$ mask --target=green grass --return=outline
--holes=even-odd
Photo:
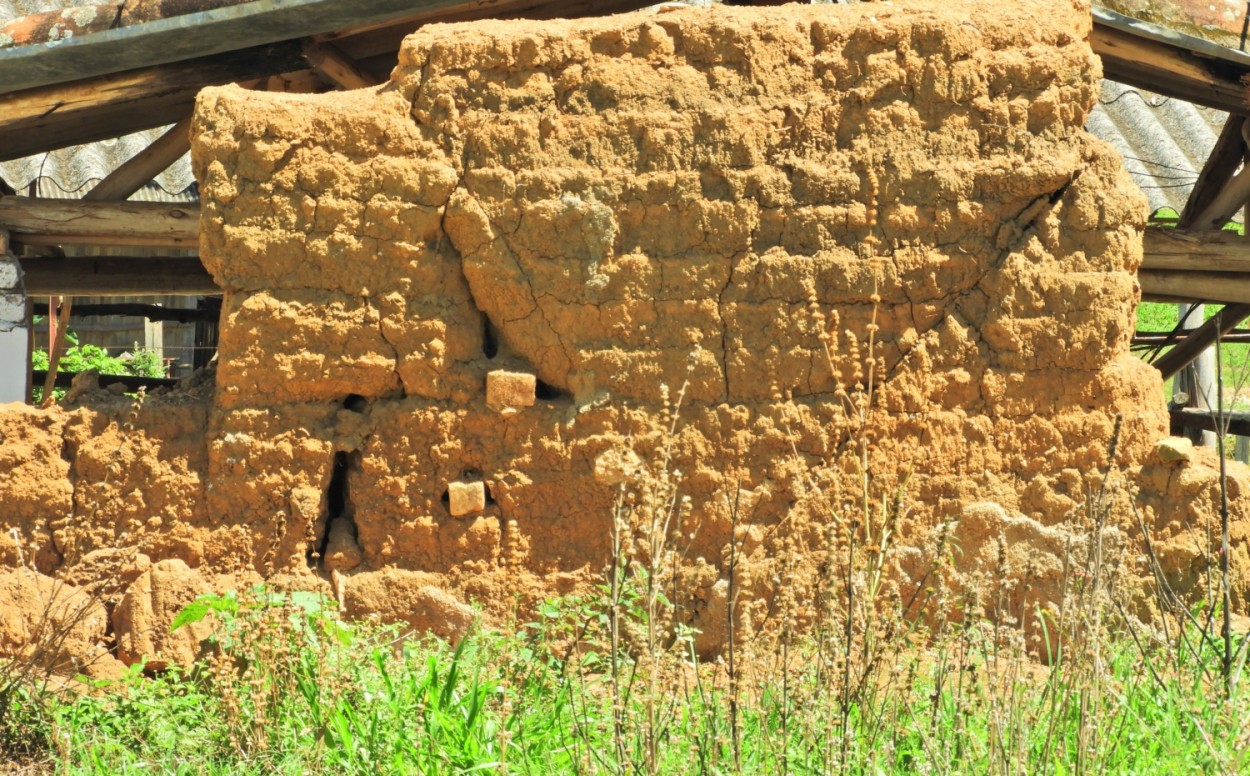
[[[122,681],[45,697],[49,769],[90,774],[502,773],[1242,773],[1250,707],[1240,690],[1226,701],[1216,687],[1218,657],[1212,648],[1182,657],[1157,644],[1142,651],[1140,635],[1112,629],[1100,645],[1099,671],[1081,651],[1044,670],[996,638],[988,621],[949,626],[927,647],[884,652],[888,670],[864,675],[870,681],[844,710],[840,667],[827,665],[817,639],[797,640],[778,653],[757,656],[762,670],[732,691],[723,663],[698,665],[681,637],[657,654],[606,653],[608,614],[603,600],[568,600],[549,604],[536,622],[504,630],[477,630],[455,647],[434,640],[401,638],[395,628],[344,622],[314,596],[288,597],[259,591],[234,601],[211,656],[192,669],[146,678],[137,668]]]

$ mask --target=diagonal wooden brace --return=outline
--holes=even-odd
[[[1163,379],[1168,379],[1192,362],[1205,350],[1212,345],[1224,334],[1234,329],[1241,321],[1250,316],[1250,304],[1236,303],[1226,305],[1223,309],[1196,329],[1175,347],[1152,363],[1159,370]]]

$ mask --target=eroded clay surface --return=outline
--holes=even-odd
[[[998,535],[1014,537],[1013,564],[1038,554],[1049,575],[1066,528],[1103,476],[1117,414],[1121,417],[1115,466],[1139,493],[1177,589],[1199,585],[1198,535],[1213,517],[1211,459],[1164,460],[1155,450],[1167,423],[1158,374],[1129,354],[1145,206],[1114,153],[1082,130],[1101,71],[1087,44],[1089,9],[1083,2],[897,2],[887,5],[674,9],[601,19],[427,26],[406,41],[390,85],[318,97],[205,89],[195,115],[193,154],[203,198],[201,258],[226,292],[215,389],[150,398],[137,406],[92,395],[67,410],[5,409],[0,527],[18,529],[28,559],[46,574],[68,574],[88,552],[131,542],[155,564],[112,619],[129,660],[148,648],[183,654],[121,630],[168,613],[157,580],[196,577],[195,589],[244,573],[330,587],[353,614],[376,612],[454,637],[464,630],[467,600],[499,614],[590,585],[607,566],[614,504],[668,478],[690,505],[675,533],[685,560],[683,615],[704,629],[700,650],[713,652],[717,624],[705,614],[724,598],[728,545],[738,546],[750,594],[767,605],[781,585],[810,585],[830,546],[830,518],[855,489],[861,439],[879,492],[904,486],[909,507],[897,528],[904,584],[921,573],[936,525],[962,517],[968,567],[986,563]],[[486,403],[487,373],[535,374],[537,400],[515,407]],[[450,509],[450,482],[474,495],[472,507]],[[1241,537],[1247,503],[1236,483],[1231,504]],[[1030,600],[1054,601],[1047,575]],[[18,545],[0,544],[4,564],[17,563]],[[1114,519],[1131,520],[1126,499]]]

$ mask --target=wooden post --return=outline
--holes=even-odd
[[[155,351],[159,359],[163,362],[164,358],[163,338],[164,330],[164,322],[145,319],[144,324],[144,342],[143,346],[145,349]]]
[[[1192,407],[1209,412],[1216,410],[1215,371],[1215,355],[1211,347],[1206,347],[1197,356],[1174,380],[1174,397],[1178,386],[1183,385],[1188,394],[1185,406]],[[1178,306],[1178,319],[1185,327],[1196,328],[1197,324],[1204,322],[1205,306],[1182,304]],[[1217,435],[1212,431],[1197,429],[1186,429],[1186,435],[1196,444],[1215,448],[1218,441]]]

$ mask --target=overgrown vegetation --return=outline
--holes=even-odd
[[[404,637],[395,627],[342,622],[331,603],[308,594],[284,595],[261,589],[201,600],[182,620],[212,612],[220,624],[208,656],[192,669],[145,678],[137,665],[123,681],[63,692],[45,691],[32,718],[30,697],[20,697],[21,725],[34,718],[50,764],[75,773],[624,773],[1237,773],[1245,771],[1250,715],[1241,686],[1224,695],[1219,644],[1200,628],[1202,612],[1181,615],[1168,635],[1144,632],[1121,614],[1108,549],[1091,542],[1075,550],[1071,590],[1048,638],[1057,644],[1045,669],[1028,656],[1019,632],[983,613],[994,587],[963,594],[960,615],[929,628],[910,621],[857,622],[809,637],[741,645],[754,656],[736,666],[694,660],[691,632],[665,633],[671,612],[647,562],[608,581],[598,595],[550,602],[534,622],[475,632],[456,645]],[[947,549],[930,583],[939,592],[951,560]],[[887,602],[863,600],[892,618]]]
[[[104,348],[80,342],[74,331],[66,331],[67,348],[58,363],[58,371],[71,374],[93,370],[102,375],[128,375],[150,377],[166,377],[166,372],[159,353],[155,350],[141,347],[136,343],[125,358],[111,356]],[[46,371],[49,367],[49,355],[46,349],[36,349],[31,353],[32,368],[37,371]],[[41,401],[43,389],[40,385],[33,388],[33,402],[37,404]],[[65,394],[64,389],[53,389],[58,400]]]

